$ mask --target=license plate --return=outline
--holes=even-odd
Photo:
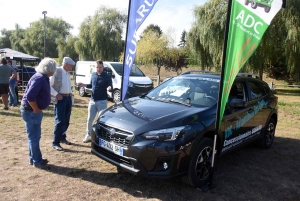
[[[111,151],[116,154],[119,155],[123,156],[123,147],[117,145],[111,142],[109,142],[100,138],[99,139],[99,146],[100,146],[106,149]]]

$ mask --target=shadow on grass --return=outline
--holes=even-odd
[[[299,190],[300,186],[299,176],[296,170],[299,169],[300,163],[297,159],[300,154],[300,139],[278,137],[271,148],[267,150],[263,150],[254,146],[248,146],[228,154],[218,159],[218,164],[214,176],[214,183],[217,187],[206,193],[191,187],[184,183],[178,178],[167,180],[152,179],[136,176],[126,173],[115,173],[110,170],[106,170],[98,171],[81,168],[65,167],[49,164],[50,168],[49,172],[83,180],[111,188],[118,188],[134,197],[148,199],[155,198],[161,200],[242,200],[279,200],[300,200],[300,194]]]

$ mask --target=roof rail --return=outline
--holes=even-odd
[[[259,79],[261,79],[259,75],[252,73],[238,73],[237,76],[242,77],[249,77]]]
[[[181,74],[181,75],[190,74],[203,74],[201,73],[206,74],[218,74],[215,72],[211,71],[197,70],[191,70],[193,71],[188,71]]]

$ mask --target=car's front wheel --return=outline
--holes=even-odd
[[[262,149],[266,149],[270,148],[274,140],[275,134],[276,124],[275,120],[271,118],[268,122],[266,126],[266,128],[263,134],[263,136],[260,140],[259,143],[260,147],[264,148]]]
[[[249,4],[249,0],[245,0],[245,5],[248,5]]]
[[[120,101],[121,99],[121,94],[120,90],[116,89],[115,91],[114,89],[113,96],[113,101],[116,103]]]
[[[212,159],[213,153],[213,140],[208,138],[203,138],[200,142],[192,156],[190,162],[187,176],[182,178],[184,181],[195,187],[200,187],[206,184],[207,184],[208,181],[211,168]]]
[[[79,95],[82,97],[84,97],[88,94],[85,92],[85,88],[84,87],[80,87],[79,90]]]

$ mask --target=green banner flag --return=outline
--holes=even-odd
[[[226,51],[225,66],[222,66],[223,76],[223,87],[219,90],[222,90],[222,94],[219,113],[220,117],[218,122],[220,127],[229,93],[234,80],[239,71],[257,48],[262,38],[264,33],[270,24],[272,20],[281,8],[283,4],[283,0],[232,0],[232,4],[230,12],[227,43]]]

